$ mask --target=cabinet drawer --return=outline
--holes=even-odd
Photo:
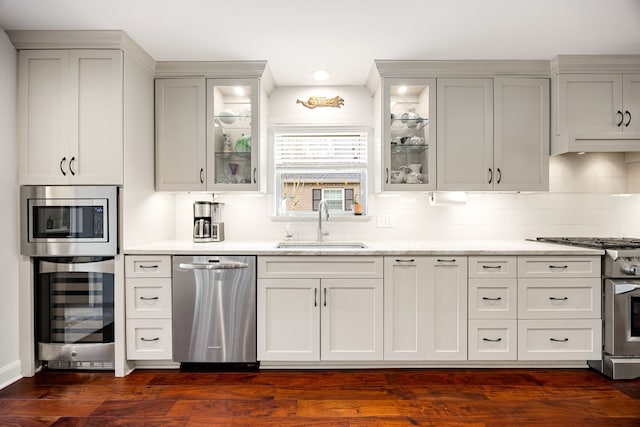
[[[171,318],[171,278],[126,278],[126,318]]]
[[[518,277],[533,278],[556,277],[600,277],[601,269],[600,257],[583,257],[518,257]]]
[[[127,348],[127,359],[132,360],[168,360],[172,359],[172,330],[171,319],[127,319],[126,326]]]
[[[171,257],[167,255],[163,255],[155,256],[151,255],[135,256],[130,255],[125,257],[125,273],[126,277],[171,277]]]
[[[518,360],[601,360],[602,330],[601,319],[583,319],[573,320],[524,320],[518,321]]]
[[[258,257],[258,278],[383,278],[383,257],[333,256],[277,256],[275,257]]]
[[[525,319],[535,319],[592,318],[601,318],[601,282],[599,278],[563,278],[561,279],[519,279],[518,284],[518,318]]]
[[[516,360],[518,352],[517,341],[517,321],[515,320],[469,320],[469,327],[468,360]]]
[[[517,313],[517,280],[515,279],[469,279],[468,305],[469,315],[469,319],[516,319]]]
[[[516,274],[517,260],[515,256],[513,257],[469,257],[469,278],[487,278],[491,277],[500,278],[514,278],[518,275]]]

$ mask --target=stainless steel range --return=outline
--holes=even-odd
[[[538,241],[599,249],[605,250],[605,254],[602,258],[603,318],[603,353],[602,360],[589,361],[589,366],[601,372],[612,379],[632,379],[640,377],[640,239],[632,238],[566,238],[540,237]]]

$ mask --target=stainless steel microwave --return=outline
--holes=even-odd
[[[31,256],[103,256],[116,255],[118,251],[118,187],[114,186],[22,186],[20,190],[21,210],[21,254]]]

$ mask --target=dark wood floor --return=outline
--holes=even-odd
[[[378,370],[221,372],[181,372],[177,370],[138,370],[124,378],[115,378],[112,373],[42,372],[31,378],[25,378],[0,391],[0,426],[203,426],[207,425],[290,426],[310,425],[319,426],[402,426],[406,425],[449,426],[640,426],[640,381],[611,381],[597,373],[586,369],[537,370],[471,369],[446,370],[442,369]]]

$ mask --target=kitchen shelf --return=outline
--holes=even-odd
[[[403,145],[391,142],[391,154],[416,154],[421,153],[429,149],[429,144],[415,145],[411,145],[403,144]]]

